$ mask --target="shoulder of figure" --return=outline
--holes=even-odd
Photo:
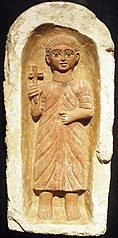
[[[44,92],[49,91],[50,91],[53,86],[52,81],[48,80],[45,80],[41,82],[39,86],[40,89],[38,90],[42,90],[42,92],[46,91]],[[40,87],[40,85],[41,85],[41,86]]]
[[[84,79],[74,79],[71,85],[78,87],[82,87],[86,86],[90,87],[88,86],[90,85],[88,81]]]
[[[86,90],[88,89],[89,91],[91,87],[89,82],[87,80],[83,79],[81,79],[80,81],[79,79],[78,87],[79,85],[79,90],[83,90],[81,91]]]

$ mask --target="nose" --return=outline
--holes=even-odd
[[[62,53],[61,56],[61,61],[64,61],[62,62],[66,61],[66,58],[64,53]]]

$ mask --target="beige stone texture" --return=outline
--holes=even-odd
[[[114,55],[113,57],[114,46],[109,31],[105,25],[97,19],[93,13],[83,6],[76,4],[64,2],[47,2],[35,6],[29,9],[18,17],[14,23],[10,28],[6,45],[5,66],[5,75],[4,90],[7,125],[6,135],[7,153],[7,171],[8,203],[8,225],[11,230],[23,231],[48,234],[58,234],[84,236],[97,236],[105,233],[107,225],[108,197],[109,193],[111,160],[113,151],[113,137],[112,133],[114,117]],[[80,202],[83,218],[76,221],[66,221],[64,212],[62,207],[64,202],[62,198],[55,197],[53,202],[54,204],[54,219],[50,221],[43,221],[38,218],[36,214],[38,199],[34,194],[32,190],[33,180],[33,174],[34,156],[37,125],[31,120],[30,109],[27,92],[28,82],[27,76],[32,64],[40,64],[40,69],[45,75],[46,79],[50,78],[51,73],[45,63],[43,56],[43,52],[47,39],[59,32],[71,33],[80,41],[82,58],[80,62],[80,70],[76,69],[74,73],[76,78],[79,74],[80,78],[84,73],[84,78],[90,82],[94,96],[94,100],[95,114],[89,126],[86,130],[90,137],[87,142],[88,150],[87,154],[88,158],[87,162],[88,168],[86,176],[88,182],[88,189],[84,199],[82,195]],[[86,65],[87,73],[84,72],[84,62]],[[85,213],[83,207],[85,203],[87,208]]]

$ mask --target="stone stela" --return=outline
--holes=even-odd
[[[113,54],[114,46],[109,32],[105,25],[99,21],[93,13],[81,5],[64,2],[48,2],[34,6],[19,16],[9,30],[8,39],[6,43],[4,92],[7,124],[6,139],[8,157],[7,164],[8,210],[8,227],[13,230],[47,234],[53,234],[93,236],[104,234],[106,230],[109,188],[110,178],[110,163],[113,151],[113,140],[112,131],[114,116],[114,59]]]

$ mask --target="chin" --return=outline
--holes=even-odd
[[[60,69],[59,72],[61,73],[65,73],[69,71],[68,69]]]
[[[65,67],[60,67],[59,70],[61,72],[65,72],[65,74],[68,70],[69,72],[69,68]]]

